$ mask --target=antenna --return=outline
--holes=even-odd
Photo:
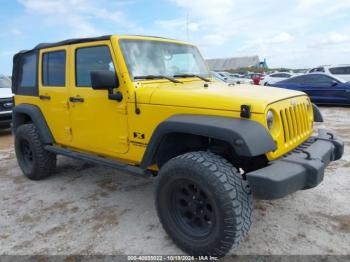
[[[189,15],[187,12],[186,19],[186,31],[187,41],[189,41]]]

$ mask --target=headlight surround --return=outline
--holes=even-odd
[[[273,127],[274,121],[274,114],[270,109],[267,113],[266,118],[267,127],[270,129]]]
[[[307,99],[306,102],[306,108],[310,113],[312,106],[312,105],[310,101],[310,100]]]

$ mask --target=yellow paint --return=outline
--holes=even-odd
[[[294,118],[289,121],[298,121],[300,129],[296,136],[287,142],[283,128],[281,111],[295,104],[305,104],[308,99],[305,93],[276,88],[245,85],[230,86],[213,80],[206,88],[203,81],[197,78],[179,79],[183,84],[176,84],[166,80],[151,80],[135,81],[131,80],[118,43],[118,39],[134,39],[159,41],[184,44],[189,44],[180,41],[158,38],[135,36],[112,36],[111,40],[77,44],[52,48],[41,50],[40,55],[44,52],[55,50],[66,50],[67,54],[66,75],[66,87],[43,87],[39,80],[40,94],[52,96],[50,101],[40,100],[36,97],[16,96],[16,104],[27,103],[39,106],[45,117],[57,144],[78,150],[121,160],[131,164],[140,164],[148,143],[156,127],[163,121],[171,116],[178,114],[191,114],[221,116],[240,118],[240,105],[246,104],[251,106],[252,113],[251,120],[259,122],[266,127],[266,115],[268,110],[274,110],[275,122],[271,133],[278,147],[277,151],[267,153],[268,159],[272,160],[277,158],[294,148],[307,139],[312,134],[312,109],[308,110],[306,119],[301,113],[301,109],[297,108]],[[108,94],[106,90],[95,90],[75,86],[75,59],[74,55],[77,48],[98,45],[104,45],[109,47],[120,84],[118,91],[122,93],[124,99],[120,102],[108,100]],[[69,97],[84,97],[84,103],[69,103]],[[139,115],[135,114],[135,94],[141,111]],[[144,134],[144,139],[139,134],[134,138],[134,132]],[[39,70],[39,79],[41,79],[41,70]]]

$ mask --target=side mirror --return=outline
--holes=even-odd
[[[123,97],[121,92],[118,92],[114,93],[112,89],[120,87],[119,86],[119,81],[116,75],[116,73],[108,70],[100,70],[98,71],[91,71],[90,75],[92,88],[95,90],[108,90],[108,98],[111,100],[115,100],[119,102],[122,101]]]
[[[333,87],[339,84],[338,83],[338,82],[334,80],[332,80],[331,85]]]
[[[90,75],[92,88],[96,90],[111,90],[119,87],[119,82],[115,72],[114,72],[107,70],[100,70],[98,71],[91,71]]]

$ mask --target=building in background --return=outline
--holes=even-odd
[[[242,57],[221,58],[217,59],[207,59],[206,61],[211,71],[224,71],[237,69],[242,68],[256,67],[257,68],[267,68],[266,58],[262,61],[261,62],[258,56],[246,56]]]

